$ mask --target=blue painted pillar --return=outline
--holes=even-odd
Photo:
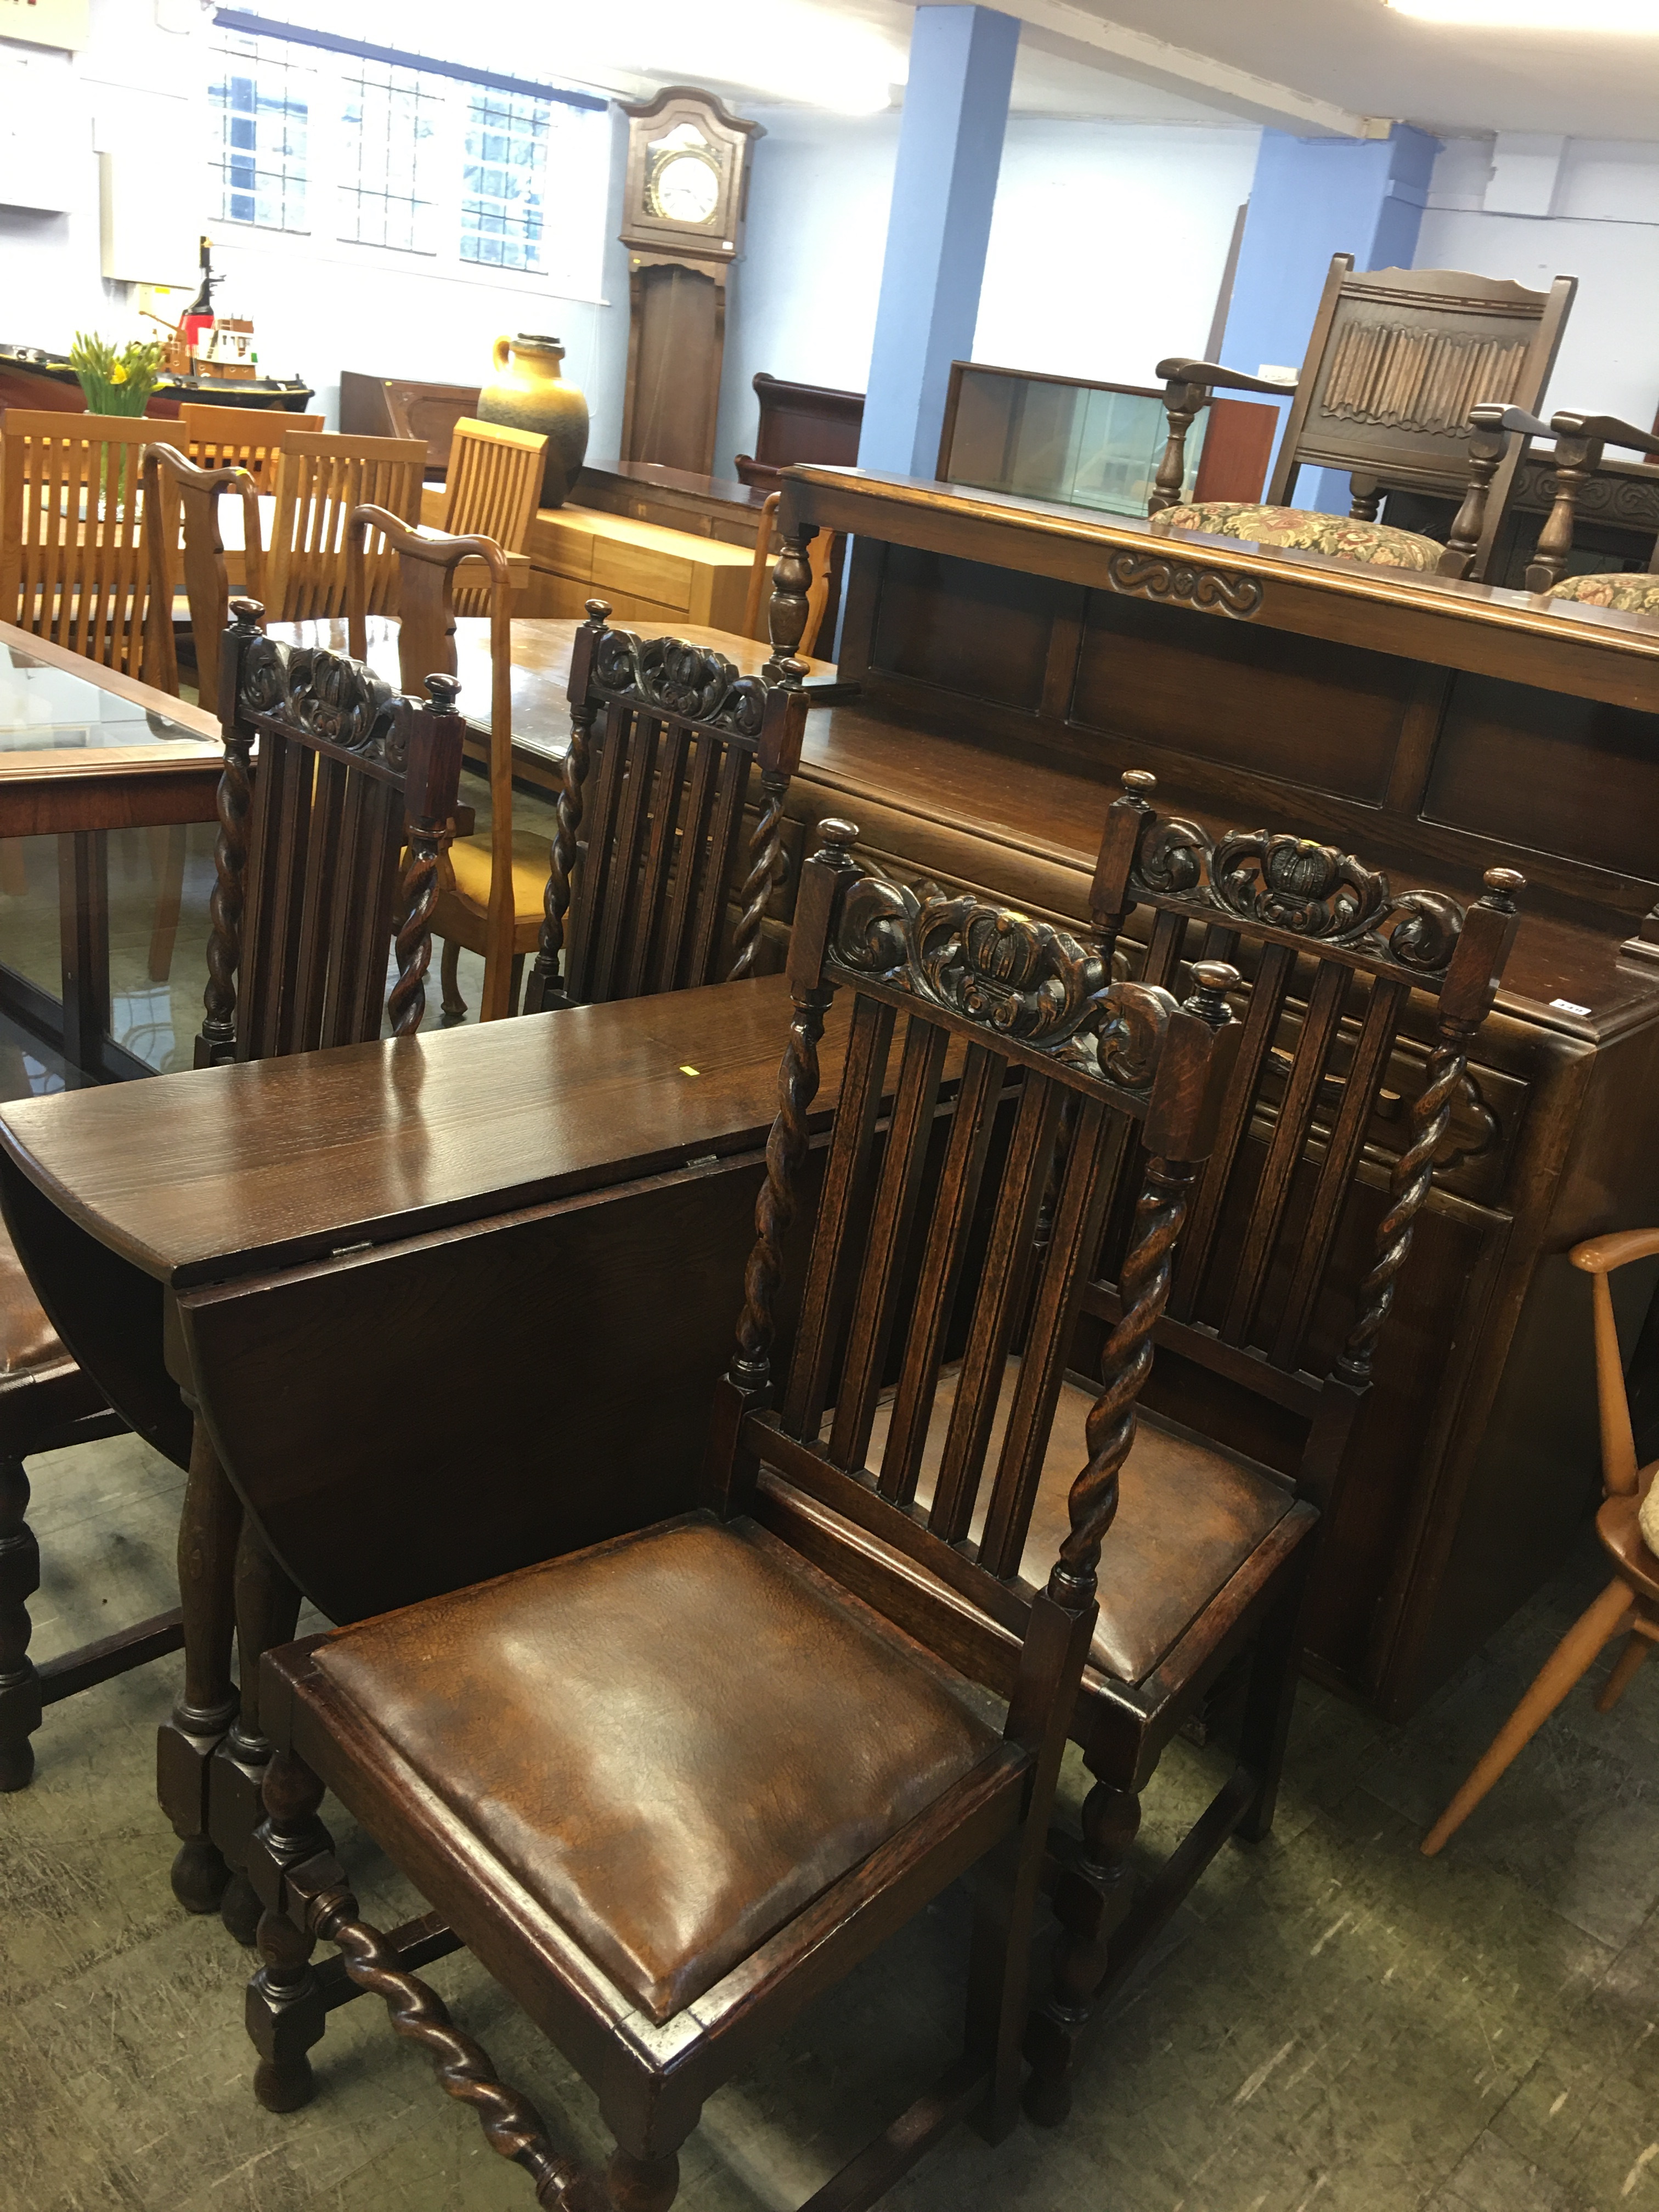
[[[1019,31],[1018,19],[978,5],[921,5],[916,10],[859,456],[860,466],[932,479],[935,471],[951,362],[971,355]]]
[[[1221,357],[1227,366],[1253,374],[1267,365],[1297,368],[1302,362],[1333,253],[1352,252],[1356,270],[1412,266],[1438,140],[1412,126],[1396,124],[1388,140],[1302,139],[1273,131],[1263,133],[1240,252]],[[1291,495],[1297,506],[1345,514],[1349,507],[1348,477],[1340,471],[1303,470]]]

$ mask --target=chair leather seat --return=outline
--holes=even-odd
[[[1659,1560],[1644,1539],[1638,1520],[1643,1503],[1659,1473],[1659,1461],[1641,1470],[1636,1493],[1607,1497],[1597,1512],[1597,1534],[1622,1577],[1635,1589],[1652,1600],[1659,1601]]]
[[[1150,1675],[1200,1613],[1295,1504],[1294,1492],[1249,1461],[1143,1408],[1138,1410],[1136,1438],[1121,1474],[1119,1508],[1103,1545],[1098,1572],[1099,1616],[1090,1654],[1090,1665],[1130,1686]],[[1067,1382],[1062,1384],[1020,1569],[1026,1581],[1044,1584],[1068,1528],[1069,1488],[1089,1459],[1085,1425],[1093,1400],[1088,1392]],[[930,1503],[945,1431],[945,1412],[954,1395],[954,1376],[943,1375],[918,1484],[920,1502]],[[1012,1372],[1002,1391],[972,1534],[978,1535],[1012,1393]],[[878,1468],[886,1415],[883,1408],[867,1458]]]
[[[513,877],[515,919],[540,921],[550,865],[548,841],[532,833],[514,833],[513,840]],[[491,847],[488,834],[455,841],[448,854],[456,893],[483,913],[489,904],[492,870]]]
[[[36,1297],[3,1223],[0,1221],[0,1382],[9,1382],[65,1366],[71,1358]]]
[[[508,1874],[616,1984],[661,2022],[688,2004],[1001,1744],[951,1672],[750,1523],[724,1525],[702,1514],[337,1632],[314,1649],[318,1669],[407,1761]]]

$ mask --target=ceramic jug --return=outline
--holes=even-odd
[[[582,392],[562,380],[560,368],[565,351],[558,338],[535,334],[498,337],[494,348],[494,379],[479,393],[478,419],[549,436],[540,506],[557,508],[574,489],[585,454],[589,431],[589,411]]]

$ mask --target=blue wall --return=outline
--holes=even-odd
[[[1412,266],[1432,167],[1441,142],[1413,126],[1396,125],[1388,140],[1301,139],[1274,131],[1262,135],[1221,356],[1226,366],[1252,374],[1267,363],[1295,368],[1301,363],[1333,254],[1351,251],[1356,270]],[[1297,506],[1346,514],[1349,506],[1348,477],[1340,471],[1303,470],[1291,495]]]

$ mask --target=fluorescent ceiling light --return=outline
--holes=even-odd
[[[1659,36],[1659,0],[1384,0],[1395,12],[1423,21],[1449,25],[1480,27],[1496,30],[1589,32],[1638,36]]]

